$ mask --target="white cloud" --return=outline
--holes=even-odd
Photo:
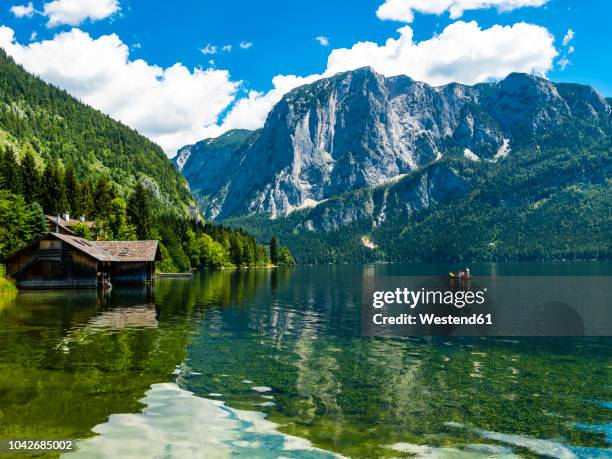
[[[282,97],[286,93],[299,86],[310,83],[322,77],[322,75],[312,75],[305,77],[301,77],[293,75],[277,75],[272,80],[273,88],[266,93],[255,91],[250,91],[247,97],[238,100],[225,118],[222,125],[220,126],[219,133],[235,128],[254,129],[261,127],[264,123],[269,112],[272,108]]]
[[[33,41],[37,39],[38,35],[36,31],[33,31],[30,36],[30,41]]]
[[[249,41],[241,41],[239,45],[241,49],[248,49],[252,47],[253,47],[253,43]]]
[[[327,47],[329,44],[329,38],[325,36],[318,36],[314,38],[319,42],[319,44],[322,46]]]
[[[563,71],[567,66],[571,64],[569,57],[570,54],[574,53],[575,49],[574,46],[568,46],[571,41],[573,40],[574,36],[574,32],[570,27],[567,31],[562,40],[562,45],[564,49],[563,55],[561,57],[557,62],[559,69]]]
[[[107,18],[120,10],[119,0],[55,0],[44,5],[43,14],[49,18],[47,25],[49,28],[61,25],[70,25],[75,26],[80,24],[87,20],[95,21]]]
[[[199,50],[203,53],[203,54],[208,55],[216,54],[218,50],[218,47],[209,43],[203,48]]]
[[[15,5],[10,8],[10,10],[17,18],[28,17],[32,17],[35,11],[32,2],[30,2],[26,5]]]
[[[566,46],[573,40],[574,36],[574,32],[571,28],[569,29],[568,29],[564,37],[563,36],[562,45],[565,46]]]
[[[228,45],[224,45],[221,49],[223,50],[221,51],[227,52],[231,52],[232,48],[232,45],[230,44],[226,44]]]
[[[504,77],[511,72],[525,72],[543,75],[550,69],[557,54],[553,44],[554,38],[546,28],[526,23],[518,23],[511,26],[496,25],[484,30],[474,21],[468,22],[458,21],[446,27],[440,34],[429,39],[418,42],[413,41],[413,32],[410,26],[404,26],[398,30],[400,36],[396,39],[388,39],[384,45],[368,42],[359,42],[349,49],[334,49],[329,56],[326,75],[370,65],[377,71],[387,76],[402,74],[433,85],[440,85],[455,81],[460,83],[471,84]]]
[[[410,23],[414,20],[414,13],[433,14],[439,15],[449,10],[451,19],[456,19],[462,16],[465,11],[472,10],[494,8],[501,12],[511,11],[518,8],[530,6],[537,7],[544,5],[549,0],[385,0],[383,4],[379,6],[376,13],[379,18],[385,20],[391,20]]]
[[[57,34],[52,39],[24,45],[16,41],[13,30],[0,25],[0,45],[19,63],[31,72],[66,90],[75,97],[134,128],[158,143],[169,153],[174,153],[178,147],[199,140],[213,132],[218,132],[217,122],[220,115],[233,101],[240,83],[231,81],[229,73],[223,70],[191,70],[179,63],[163,68],[150,64],[143,60],[129,60],[129,47],[114,34],[105,35],[95,39],[86,33],[77,29]]]

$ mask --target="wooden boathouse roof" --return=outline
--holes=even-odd
[[[63,241],[69,245],[99,261],[120,261],[119,259],[98,246],[97,241],[90,241],[86,239],[78,237],[56,233],[49,233],[50,236],[53,236]]]
[[[161,260],[158,240],[130,241],[92,241],[79,237],[51,232],[41,238],[7,256],[7,261],[19,253],[37,243],[41,239],[52,237],[59,239],[74,248],[96,260],[107,262],[151,262]]]
[[[130,261],[135,262],[152,261],[156,261],[161,259],[159,248],[159,242],[156,240],[143,240],[139,241],[96,241],[95,244],[102,249],[116,258],[120,261]]]

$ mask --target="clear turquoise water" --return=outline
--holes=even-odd
[[[92,292],[28,292],[0,303],[0,438],[79,438],[79,451],[67,457],[331,457],[335,454],[362,457],[612,457],[612,338],[361,338],[360,333],[360,288],[363,276],[433,274],[459,267],[400,265],[354,266],[345,265],[273,270],[204,272],[191,279],[163,279],[153,292],[115,290],[105,297]],[[612,275],[610,263],[570,264],[473,265],[471,271],[483,274]]]

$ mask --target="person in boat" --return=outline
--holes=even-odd
[[[448,273],[451,278],[458,278],[463,280],[467,279],[471,279],[471,275],[469,267],[466,267],[464,271],[452,272]]]

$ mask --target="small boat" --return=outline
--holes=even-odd
[[[112,285],[109,274],[103,273],[105,274],[98,274],[98,284],[101,288],[105,289],[109,289],[112,288]]]
[[[472,279],[472,276],[468,270],[465,271],[451,272],[448,273],[450,279],[456,279],[467,280]]]

